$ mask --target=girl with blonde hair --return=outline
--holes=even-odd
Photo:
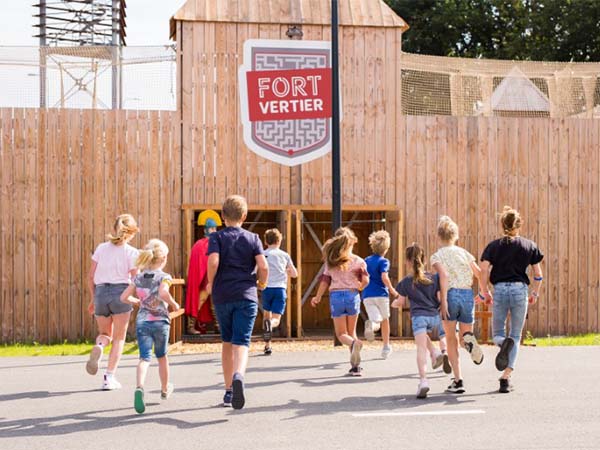
[[[169,291],[173,278],[163,270],[167,262],[168,248],[164,242],[158,239],[152,239],[146,245],[138,257],[136,264],[141,272],[135,277],[130,285],[121,295],[121,302],[133,305],[140,305],[136,320],[136,333],[140,356],[137,368],[137,385],[134,397],[134,409],[140,414],[145,411],[144,385],[151,358],[152,347],[158,361],[161,390],[161,399],[166,400],[173,391],[173,386],[169,381],[169,368],[167,355],[170,326],[169,306],[174,310],[178,310],[179,306],[172,297]]]
[[[131,214],[122,214],[117,217],[113,227],[114,233],[107,236],[108,240],[97,247],[92,257],[92,262],[88,277],[88,285],[91,297],[88,307],[89,313],[95,316],[99,332],[86,365],[87,372],[92,375],[96,375],[105,348],[112,342],[107,368],[103,377],[102,390],[108,390],[119,389],[121,385],[114,376],[121,357],[132,307],[120,301],[120,296],[130,283],[132,277],[137,274],[137,269],[135,264],[139,251],[129,244],[139,230],[136,222]]]
[[[493,340],[500,348],[495,360],[496,368],[501,372],[499,393],[508,393],[513,389],[510,379],[514,370],[520,342],[529,304],[534,304],[538,298],[543,277],[540,263],[544,256],[534,242],[518,235],[523,221],[518,211],[506,205],[500,217],[503,236],[489,243],[481,256],[481,283],[483,287],[481,296],[488,304],[493,303]],[[530,280],[526,270],[531,266],[534,280],[529,292]],[[510,312],[510,335],[506,336],[505,326]],[[494,287],[493,297],[487,288],[488,279]]]
[[[459,359],[459,343],[469,352],[474,363],[480,365],[483,360],[483,353],[473,333],[475,303],[473,297],[472,285],[474,276],[480,279],[480,269],[474,256],[464,249],[456,244],[459,237],[459,227],[449,216],[442,216],[439,221],[437,230],[438,238],[441,246],[431,257],[429,261],[440,277],[442,322],[446,334],[449,363],[454,373],[454,377],[446,391],[452,393],[465,393]],[[459,326],[460,339],[457,335],[457,322]]]
[[[360,366],[361,358],[360,352],[363,344],[356,335],[356,325],[361,301],[359,292],[369,283],[369,276],[366,270],[366,264],[364,260],[352,252],[354,246],[357,242],[356,236],[350,228],[342,227],[336,231],[335,235],[323,245],[323,257],[325,264],[325,269],[316,296],[312,298],[311,304],[314,308],[319,304],[324,293],[329,289],[330,310],[334,325],[336,335],[340,342],[350,348],[350,362],[351,366],[349,374],[353,376],[360,376],[362,370]]]

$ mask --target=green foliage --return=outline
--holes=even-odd
[[[540,347],[559,346],[596,346],[600,345],[600,334],[587,334],[571,336],[557,336],[553,337],[549,336],[544,338],[533,338],[529,332],[525,340],[525,344],[535,345]]]
[[[0,357],[45,356],[76,356],[87,355],[91,350],[94,343],[87,341],[72,343],[65,341],[61,344],[41,345],[36,342],[26,344],[0,345]],[[124,354],[135,354],[139,347],[134,343],[126,343],[124,351]],[[108,354],[110,347],[106,347],[104,353]]]
[[[444,56],[457,56],[478,58],[551,61],[600,61],[600,1],[596,0],[384,0],[412,27],[403,35],[403,49],[408,52]]]

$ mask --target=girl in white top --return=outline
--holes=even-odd
[[[139,254],[138,250],[128,244],[139,230],[135,219],[130,214],[124,214],[117,217],[114,226],[115,235],[108,234],[108,241],[99,245],[94,252],[88,279],[88,285],[91,297],[88,307],[88,311],[95,316],[99,331],[97,338],[86,365],[86,369],[89,374],[94,375],[98,372],[99,364],[105,347],[112,343],[106,371],[103,378],[102,389],[107,390],[117,389],[121,387],[114,375],[121,357],[132,307],[120,301],[120,296],[129,285],[132,279],[137,273],[135,262]]]
[[[446,391],[453,393],[465,393],[460,367],[458,350],[459,340],[456,329],[457,321],[459,325],[460,339],[460,345],[469,352],[474,363],[479,365],[483,360],[483,354],[473,333],[474,313],[474,302],[472,288],[473,276],[480,278],[480,269],[474,256],[464,249],[456,245],[459,235],[458,225],[447,216],[442,216],[438,224],[437,232],[441,247],[431,257],[431,266],[439,273],[441,292],[441,310],[443,325],[447,339],[447,351],[450,364],[454,374],[454,378]]]

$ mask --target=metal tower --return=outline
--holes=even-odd
[[[75,55],[85,58],[91,58],[89,73],[92,74],[97,66],[94,61],[98,59],[111,60],[112,64],[112,108],[119,108],[121,104],[121,84],[120,55],[121,47],[126,45],[125,41],[126,33],[126,0],[40,0],[34,7],[38,8],[38,14],[33,16],[39,18],[39,23],[34,25],[40,32],[33,37],[38,37],[40,42],[40,107],[46,107],[46,66],[47,58],[53,54],[64,55]],[[79,90],[86,90],[89,83],[83,80],[87,77],[77,76],[67,73],[73,80]],[[105,47],[104,51],[98,49],[91,54],[83,48],[88,46]],[[81,50],[78,55],[74,46],[80,46]],[[65,50],[66,45],[71,48]],[[62,96],[60,101],[64,103]]]

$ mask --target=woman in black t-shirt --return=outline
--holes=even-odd
[[[519,230],[522,224],[522,220],[519,212],[505,205],[501,218],[503,237],[490,242],[485,249],[481,257],[481,282],[483,286],[488,286],[488,279],[494,286],[494,296],[488,291],[481,292],[478,296],[489,304],[493,304],[493,338],[496,345],[501,347],[495,361],[496,368],[502,372],[499,392],[508,393],[512,388],[510,377],[513,371],[529,304],[533,304],[538,300],[541,283],[543,278],[540,263],[543,259],[543,255],[534,242],[519,236]],[[533,268],[534,280],[529,297],[528,292],[529,278],[526,272],[530,264]],[[506,337],[505,328],[506,320],[510,311],[510,335]]]

